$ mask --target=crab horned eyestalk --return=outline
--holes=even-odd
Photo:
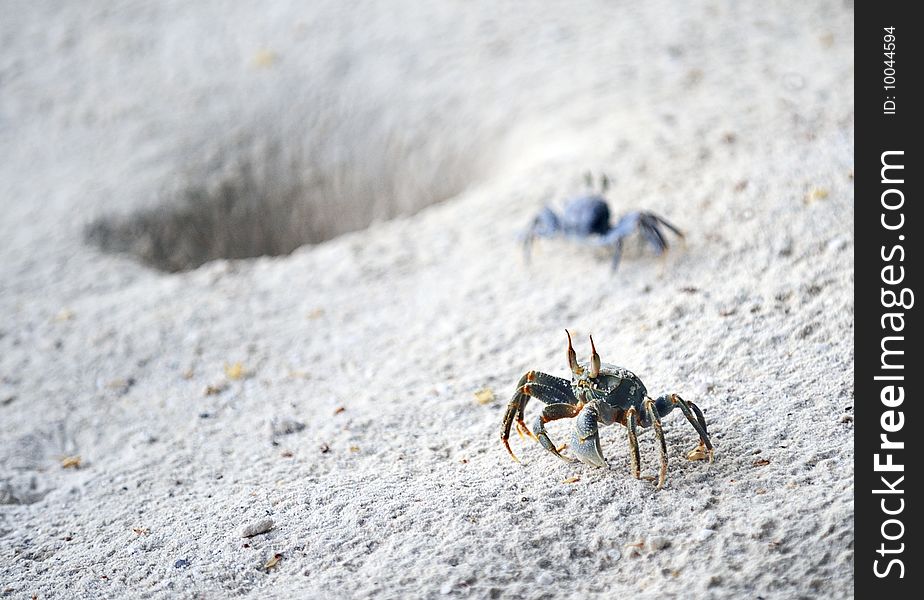
[[[567,349],[569,365],[571,370],[575,375],[579,375],[583,373],[583,369],[579,366],[576,353],[573,348],[570,333],[567,329],[565,331],[568,338],[568,349]]]
[[[600,357],[597,352],[593,340],[592,335],[590,335],[590,341],[592,352],[590,361],[590,365],[589,378],[595,378],[599,375],[601,368],[601,361]]]

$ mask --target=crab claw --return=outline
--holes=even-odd
[[[572,437],[571,449],[573,454],[583,462],[591,466],[604,467],[608,466],[601,450],[598,431],[598,413],[592,406],[585,406],[575,419],[575,427]]]

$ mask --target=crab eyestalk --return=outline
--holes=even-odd
[[[565,331],[568,338],[568,349],[567,349],[569,365],[571,370],[573,374],[578,375],[583,374],[583,369],[579,366],[576,353],[573,348],[570,333],[567,329]]]
[[[590,361],[590,365],[589,378],[595,378],[599,375],[601,368],[601,360],[595,348],[592,336],[589,336],[592,350]]]

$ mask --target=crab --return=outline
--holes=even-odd
[[[601,451],[598,427],[619,423],[627,428],[632,474],[640,479],[640,458],[637,434],[639,427],[653,427],[661,463],[656,488],[661,489],[666,481],[668,466],[667,449],[660,420],[678,407],[699,436],[698,446],[687,454],[687,460],[714,460],[714,451],[702,411],[694,404],[673,393],[661,395],[656,400],[649,397],[645,386],[635,374],[624,368],[602,362],[590,335],[591,354],[589,362],[578,362],[569,331],[565,330],[568,340],[567,355],[572,377],[571,381],[537,371],[530,371],[523,375],[506,410],[501,427],[501,440],[513,459],[519,462],[510,447],[509,436],[514,420],[518,434],[534,439],[550,453],[567,462],[576,462],[575,458],[564,455],[548,436],[545,426],[550,421],[568,418],[576,418],[570,448],[581,462],[596,467],[609,467]],[[546,404],[541,414],[536,417],[531,431],[524,422],[524,412],[530,398],[535,398]]]
[[[572,198],[566,202],[560,215],[547,206],[542,209],[522,236],[526,260],[529,261],[532,245],[537,237],[547,238],[563,236],[591,245],[613,248],[612,269],[616,271],[621,259],[624,240],[638,230],[658,255],[662,255],[669,245],[662,227],[669,230],[683,240],[684,236],[679,229],[658,215],[645,211],[632,211],[622,216],[615,225],[611,225],[611,212],[604,196],[609,186],[609,181],[604,174],[600,180],[600,192]],[[592,188],[592,177],[586,174],[587,185]]]

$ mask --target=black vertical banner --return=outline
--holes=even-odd
[[[917,80],[924,74],[922,50],[924,23],[911,16],[912,3],[886,2],[859,2],[856,8],[855,30],[856,92],[855,214],[856,382],[855,420],[856,450],[856,498],[855,575],[858,598],[920,598],[924,590],[924,562],[920,559],[924,536],[920,526],[924,481],[920,467],[922,444],[913,441],[924,438],[924,420],[920,406],[924,398],[924,366],[918,349],[923,343],[918,304],[924,301],[919,284],[924,263],[919,247],[924,225],[920,219],[922,142],[916,113],[924,110]]]

